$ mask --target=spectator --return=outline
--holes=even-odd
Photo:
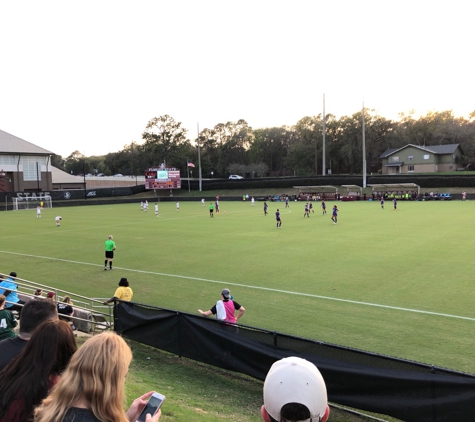
[[[14,317],[12,313],[8,310],[4,310],[5,303],[5,299],[6,299],[4,295],[0,295],[0,341],[8,338],[12,338],[16,337],[16,336],[13,330],[18,324],[17,320]]]
[[[274,363],[267,374],[264,384],[263,390],[264,404],[261,408],[261,415],[264,422],[316,421],[326,422],[330,414],[330,410],[327,401],[327,393],[324,380],[316,366],[312,363],[304,359],[296,357],[287,357]]]
[[[133,296],[133,292],[129,285],[127,278],[121,278],[118,284],[119,287],[116,290],[113,297],[102,304],[106,305],[117,300],[129,301],[131,300]]]
[[[42,298],[43,294],[43,290],[41,289],[36,289],[34,293],[34,296],[31,298],[34,299]]]
[[[66,322],[55,320],[50,320],[44,322],[36,329],[27,345],[19,355],[5,368],[0,373],[0,422],[28,422],[32,416],[33,409],[47,396],[49,391],[56,383],[77,348],[74,335]]]
[[[55,299],[55,295],[56,296],[54,292],[48,292],[46,298],[52,301],[56,300]]]
[[[20,315],[22,308],[25,303],[24,301],[20,300],[17,293],[18,289],[17,285],[14,281],[17,276],[17,272],[11,272],[9,277],[7,279],[0,282],[0,294],[5,295],[6,301],[5,308],[11,311],[17,311]]]
[[[19,355],[27,344],[34,330],[43,322],[50,319],[58,320],[58,315],[56,306],[53,302],[45,300],[31,300],[26,303],[20,317],[20,329],[18,337],[7,339],[0,341],[0,371],[14,358]]]
[[[57,303],[58,315],[59,319],[68,322],[68,324],[70,324],[72,329],[75,330],[76,328],[72,322],[71,318],[74,314],[74,310],[72,306],[72,302],[70,297],[68,296],[64,296],[63,301]]]
[[[210,310],[206,311],[198,310],[199,313],[204,316],[217,315],[217,319],[226,321],[227,322],[236,323],[238,319],[242,317],[243,313],[245,312],[245,308],[236,302],[231,299],[229,289],[223,289],[221,293],[221,299]],[[235,316],[235,310],[238,310],[239,312],[237,316]]]
[[[105,332],[87,340],[81,348],[74,354],[69,365],[61,377],[58,383],[51,393],[35,411],[34,422],[51,422],[94,421],[135,422],[146,403],[146,399],[154,392],[146,393],[134,401],[127,412],[123,411],[125,378],[132,358],[132,353],[129,347],[121,337],[112,332]],[[146,422],[158,422],[161,415],[160,409],[155,416],[147,415]]]

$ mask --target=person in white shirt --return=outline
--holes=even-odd
[[[56,226],[60,226],[60,222],[62,219],[62,217],[60,216],[56,216],[55,219]]]
[[[158,218],[158,203],[155,203],[155,207],[154,205],[155,210],[155,214]]]
[[[38,205],[37,208],[36,218],[38,219],[39,218],[40,220],[41,216],[41,206]]]
[[[180,206],[179,202],[176,202],[176,210],[178,213]]]

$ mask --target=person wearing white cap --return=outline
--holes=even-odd
[[[223,289],[221,293],[221,298],[210,310],[206,311],[198,310],[199,313],[204,316],[216,315],[218,320],[221,320],[232,323],[236,323],[238,319],[242,317],[243,313],[245,312],[245,308],[233,300],[230,294],[230,289]],[[239,315],[235,316],[235,313],[236,309]]]
[[[267,374],[264,384],[263,392],[264,404],[261,408],[261,417],[266,422],[326,422],[330,413],[330,409],[328,405],[326,386],[322,376],[314,364],[304,359],[296,357],[287,357],[274,363]]]

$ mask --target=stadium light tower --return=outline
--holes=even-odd
[[[322,158],[322,175],[325,176],[326,172],[326,160],[325,153],[326,155],[325,144],[326,127],[325,116],[325,94],[323,94],[323,105],[322,126],[322,135],[323,139]]]
[[[364,102],[363,101],[362,108],[362,148],[363,148],[362,152],[363,158],[363,188],[366,188],[366,161],[365,140],[365,118],[364,114],[365,110],[364,106]]]

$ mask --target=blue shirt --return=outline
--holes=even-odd
[[[12,292],[6,297],[6,301],[12,302],[16,303],[19,302],[19,298],[17,294],[17,286],[13,281],[13,280],[9,278],[9,279],[1,281],[0,284],[0,294],[5,294],[5,290],[9,290]],[[4,308],[8,308],[14,305],[12,304],[14,303],[6,303]]]

